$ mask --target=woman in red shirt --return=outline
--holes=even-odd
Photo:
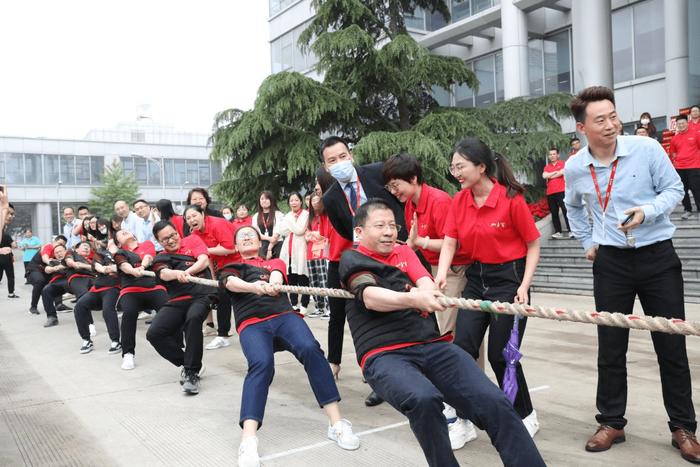
[[[305,238],[307,242],[307,267],[311,287],[327,288],[327,264],[329,240],[325,235],[328,227],[329,221],[323,210],[323,205],[320,194],[314,193],[310,199],[309,214],[307,230],[305,234]],[[314,296],[315,312],[305,316],[314,317],[319,317],[328,316],[328,299],[324,296]]]
[[[462,294],[463,298],[522,303],[529,303],[529,290],[540,255],[539,234],[523,196],[524,188],[515,178],[511,168],[503,156],[494,153],[481,141],[475,138],[467,138],[456,145],[449,172],[460,182],[462,190],[455,195],[446,219],[444,230],[445,235],[440,254],[436,284],[441,288],[445,288],[447,272],[457,251],[474,261],[467,269],[467,285]],[[505,359],[502,352],[509,338],[515,317],[462,309],[457,316],[455,343],[477,359],[487,327],[490,327],[487,356],[501,388],[506,367]],[[516,364],[518,391],[513,405],[533,437],[539,426],[530,398],[521,364]],[[527,319],[522,317],[519,322],[519,338],[522,343]]]

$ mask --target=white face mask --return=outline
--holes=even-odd
[[[647,118],[643,118],[639,120],[642,125],[648,125],[650,122],[651,121]]]
[[[233,217],[232,214],[226,213],[228,214],[223,214],[223,217],[228,221],[230,221],[232,218]]]
[[[338,162],[329,168],[329,172],[334,178],[340,182],[345,183],[349,182],[352,178],[354,171],[353,162],[349,160],[346,160]]]

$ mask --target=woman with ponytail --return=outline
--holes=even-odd
[[[445,235],[440,254],[436,283],[441,289],[445,287],[447,272],[457,251],[473,261],[466,271],[467,285],[462,294],[464,298],[506,302],[529,303],[529,291],[540,254],[539,233],[523,196],[524,188],[516,179],[510,166],[503,156],[492,152],[485,143],[475,138],[468,138],[455,145],[449,172],[460,182],[462,190],[455,195],[446,219],[444,230]],[[506,364],[502,351],[508,342],[515,317],[461,309],[457,318],[454,342],[477,359],[486,330],[490,326],[487,358],[502,388]],[[536,413],[533,409],[522,367],[516,363],[518,389],[514,406],[532,437],[539,429]],[[519,319],[519,337],[522,342],[527,319]]]

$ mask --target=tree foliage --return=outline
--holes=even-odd
[[[91,189],[91,198],[89,201],[90,211],[101,217],[111,217],[114,211],[114,203],[119,200],[126,201],[130,206],[140,195],[137,182],[133,175],[124,173],[121,166],[118,162],[114,162],[111,166],[107,167],[103,175],[103,185]]]
[[[435,55],[417,43],[407,32],[404,19],[419,7],[431,13],[439,12],[448,20],[449,12],[445,0],[312,0],[316,15],[299,39],[300,46],[318,57],[317,71],[324,76],[321,83],[296,72],[283,72],[269,76],[260,86],[254,107],[251,111],[227,110],[217,114],[211,139],[213,146],[212,157],[227,163],[223,179],[214,189],[217,196],[229,202],[256,203],[259,192],[268,188],[280,197],[311,184],[318,163],[318,145],[323,135],[340,134],[355,144],[354,153],[358,162],[380,161],[397,152],[409,152],[421,158],[427,182],[454,191],[447,171],[453,145],[462,138],[472,136],[480,138],[496,151],[506,155],[515,169],[522,174],[533,175],[538,169],[532,161],[543,159],[550,147],[567,147],[568,137],[562,134],[557,118],[568,115],[569,95],[557,94],[533,99],[519,98],[477,109],[440,107],[432,96],[433,89],[465,85],[476,90],[479,84],[472,71],[458,58]]]

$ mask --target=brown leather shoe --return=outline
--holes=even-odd
[[[588,441],[585,447],[586,451],[593,452],[599,452],[608,450],[614,444],[620,443],[626,441],[624,429],[615,429],[606,425],[600,425],[593,436]]]
[[[684,429],[678,429],[672,433],[672,445],[678,449],[680,449],[682,458],[693,463],[700,463],[700,445],[697,440],[695,434]]]

